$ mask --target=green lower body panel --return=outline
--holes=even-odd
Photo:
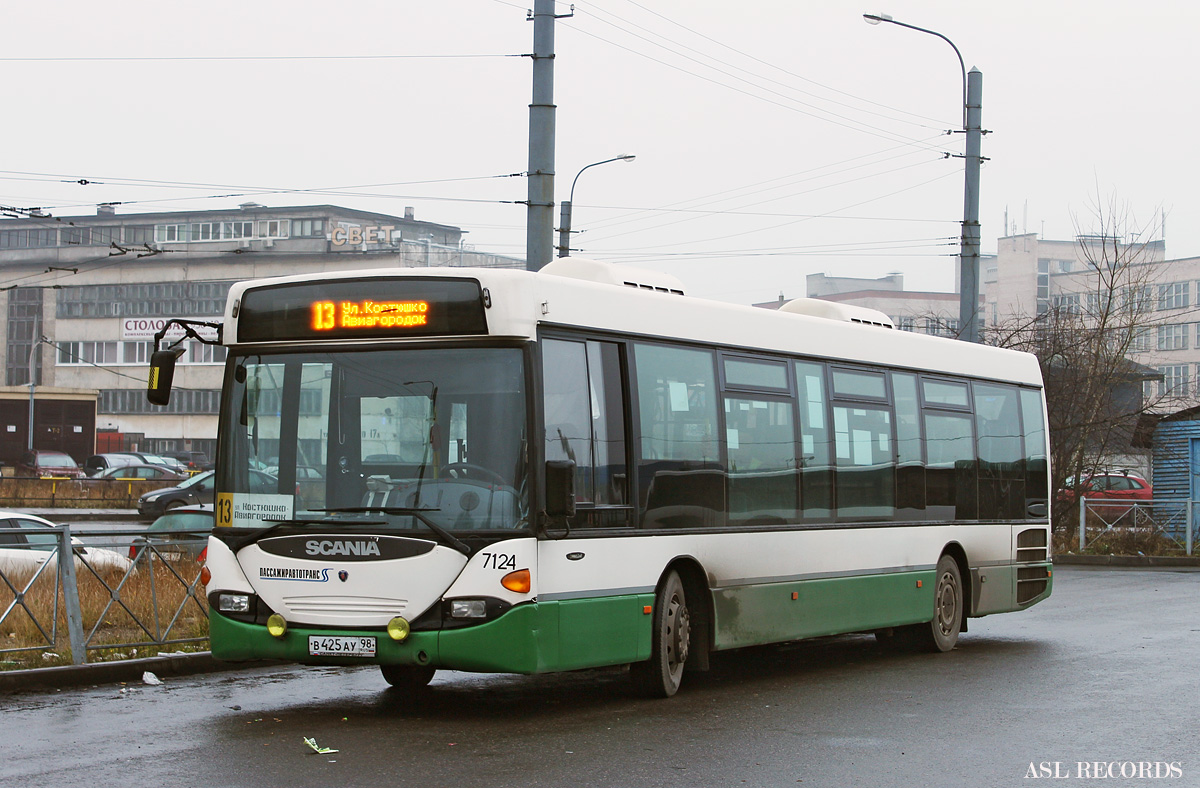
[[[714,592],[715,648],[724,649],[827,635],[870,630],[930,621],[934,613],[934,570],[852,577],[806,580],[723,588]]]
[[[449,669],[480,672],[539,673],[620,664],[647,659],[650,653],[651,617],[644,612],[644,606],[653,604],[653,595],[625,595],[620,596],[526,604],[515,607],[491,622],[454,629],[414,632],[403,642],[395,642],[381,629],[308,629],[295,624],[279,639],[270,635],[265,626],[234,621],[212,610],[209,615],[211,648],[214,658],[229,661],[272,659],[327,665],[382,664],[425,665]],[[376,657],[313,657],[308,654],[308,635],[335,636],[374,636],[376,643]]]

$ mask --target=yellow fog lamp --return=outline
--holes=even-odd
[[[400,615],[391,619],[387,625],[387,634],[394,640],[398,642],[402,642],[407,639],[411,632],[411,628],[409,622]]]
[[[287,623],[283,616],[276,614],[272,614],[267,621],[267,628],[269,633],[276,638],[281,637],[287,632]]]

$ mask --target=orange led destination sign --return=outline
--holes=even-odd
[[[422,300],[400,301],[381,301],[365,300],[360,302],[344,301],[316,301],[311,304],[312,321],[311,326],[314,331],[327,331],[335,329],[378,329],[424,327],[428,325],[430,307],[428,302]]]
[[[488,331],[484,293],[478,280],[462,277],[410,276],[398,277],[381,275],[368,277],[318,279],[311,281],[279,283],[246,288],[238,311],[236,335],[239,342],[320,341],[351,339],[400,339],[443,336],[486,335]]]

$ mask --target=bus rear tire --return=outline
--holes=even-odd
[[[935,652],[947,652],[955,648],[961,629],[964,601],[961,573],[956,560],[951,555],[943,555],[937,563],[934,595],[934,616],[928,625],[922,625],[919,631],[918,646],[923,650]]]
[[[677,572],[672,570],[666,577],[656,595],[652,619],[651,656],[648,661],[631,664],[631,678],[639,694],[657,698],[669,698],[677,692],[681,684],[690,645],[690,616],[683,584]]]
[[[388,684],[395,688],[412,692],[418,691],[426,687],[432,679],[436,671],[434,667],[403,665],[380,665],[381,673]]]

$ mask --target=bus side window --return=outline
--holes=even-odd
[[[643,525],[649,528],[718,526],[725,522],[725,476],[718,434],[717,392],[714,358],[712,352],[685,348],[638,344],[635,348],[639,418],[639,487],[644,516]]]
[[[1037,504],[1046,505],[1048,498],[1046,438],[1041,395],[1036,391],[1023,388],[1020,392],[1021,412],[1024,437],[1024,457],[1026,476],[1026,500],[1027,512],[1021,516],[1028,516],[1028,507]]]
[[[832,454],[824,366],[818,363],[797,361],[795,365],[799,400],[800,452],[799,458],[802,509],[805,519],[825,519],[831,516],[833,503]]]
[[[976,519],[979,514],[978,468],[969,385],[964,381],[921,377],[921,390],[927,459],[926,474],[927,511],[932,519]]]
[[[898,519],[920,519],[924,518],[926,489],[925,472],[919,401],[916,376],[912,374],[893,372],[891,376],[895,406],[897,445],[896,505]]]
[[[610,342],[547,339],[543,343],[544,424],[545,460],[570,460],[576,464],[575,482],[578,513],[571,523],[572,527],[591,526],[617,527],[630,524],[628,512],[601,508],[627,505],[628,476],[626,456],[625,417],[619,346]]]
[[[1023,519],[1025,515],[1025,481],[1018,395],[1014,387],[975,383],[973,387],[979,462],[979,519]]]
[[[895,514],[895,455],[892,444],[892,408],[888,402],[887,381],[883,370],[833,367],[833,426],[836,470],[835,483],[838,517],[843,518],[893,518]]]

